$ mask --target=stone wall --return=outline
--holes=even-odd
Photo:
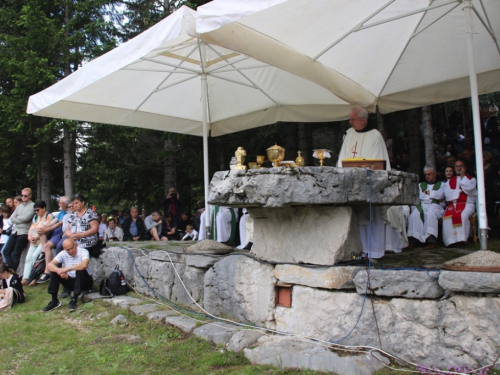
[[[371,290],[365,301],[367,270],[363,267],[315,267],[285,264],[274,265],[253,259],[243,254],[222,256],[170,253],[172,265],[165,251],[144,251],[132,250],[132,255],[142,276],[156,292],[173,301],[192,308],[196,308],[179,280],[181,278],[191,296],[211,314],[239,321],[249,322],[272,329],[329,341],[340,341],[355,327],[350,336],[340,342],[345,345],[363,345],[377,347],[413,363],[446,367],[457,365],[484,366],[494,361],[500,347],[500,297],[500,274],[488,274],[444,271],[438,272],[371,270],[370,281]],[[108,274],[117,263],[124,271],[126,278],[139,292],[152,295],[133,266],[130,256],[124,247],[112,247],[91,263],[98,278]],[[290,285],[292,289],[292,303],[290,308],[275,305],[275,287],[277,283]],[[362,318],[356,323],[363,307]]]

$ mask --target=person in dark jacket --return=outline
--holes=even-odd
[[[123,241],[137,241],[141,240],[144,234],[145,230],[144,222],[138,214],[138,207],[132,207],[130,211],[130,216],[125,218],[123,222],[122,227],[124,234]]]
[[[11,288],[15,291],[12,295],[12,302],[11,307],[16,303],[21,303],[25,302],[25,297],[23,288],[20,276],[18,275],[5,264],[3,262],[0,266],[0,275],[2,284],[3,292],[4,294],[7,288]]]

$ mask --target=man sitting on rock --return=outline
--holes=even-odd
[[[92,271],[89,265],[89,253],[87,249],[77,246],[73,239],[67,238],[63,243],[63,250],[47,265],[50,272],[50,281],[48,289],[48,293],[52,295],[52,301],[41,311],[47,312],[60,307],[61,304],[58,298],[58,292],[60,284],[73,293],[69,305],[69,312],[74,312],[77,308],[77,301],[78,297],[82,291],[90,290],[93,284]],[[62,263],[62,268],[58,267],[58,263]]]
[[[458,159],[455,164],[455,168],[456,176],[452,177],[445,185],[444,192],[446,201],[448,205],[443,216],[443,242],[447,247],[458,242],[461,245],[465,244],[470,234],[470,223],[469,218],[475,211],[475,203],[477,195],[476,183],[476,179],[467,174],[467,168],[464,160]]]
[[[436,247],[438,234],[438,220],[443,217],[444,209],[441,204],[444,198],[444,187],[445,183],[441,181],[436,181],[437,173],[434,167],[427,165],[423,168],[426,181],[419,184],[419,193],[420,204],[412,207],[412,211],[408,220],[408,235],[410,243],[407,248],[414,248],[420,242],[426,244],[424,249],[433,249]]]
[[[165,236],[160,237],[162,233],[162,225],[163,223],[161,219],[163,217],[159,211],[154,211],[150,216],[146,217],[145,222],[146,234],[145,232],[144,238],[145,240],[158,241],[168,241],[168,238]]]

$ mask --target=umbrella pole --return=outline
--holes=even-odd
[[[484,178],[483,155],[480,117],[479,110],[479,105],[476,70],[475,54],[473,37],[474,31],[472,8],[471,0],[464,0],[464,11],[468,61],[471,92],[475,149],[477,177],[478,204],[479,228],[479,234],[481,250],[487,250],[487,233],[488,229],[485,196],[485,183]]]
[[[204,174],[204,187],[205,209],[205,238],[210,239],[210,208],[208,202],[209,180],[208,146],[208,121],[207,117],[208,111],[208,100],[207,93],[208,89],[207,76],[205,72],[205,44],[201,43],[200,49],[201,55],[201,66],[202,70],[201,79],[201,88],[203,133],[203,152]]]

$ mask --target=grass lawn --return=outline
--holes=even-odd
[[[73,313],[68,313],[68,299],[64,300],[61,307],[48,313],[42,313],[41,309],[49,302],[50,297],[46,292],[47,287],[43,285],[27,289],[27,303],[16,306],[9,311],[0,313],[0,375],[19,374],[33,375],[58,374],[185,374],[313,374],[318,372],[295,370],[280,370],[265,366],[255,366],[250,364],[241,353],[230,352],[221,347],[217,347],[192,335],[187,335],[177,329],[162,322],[151,321],[144,317],[132,315],[126,310],[110,305],[101,300],[79,305],[79,309]],[[113,325],[109,322],[119,314],[124,314],[128,320],[128,325]]]

